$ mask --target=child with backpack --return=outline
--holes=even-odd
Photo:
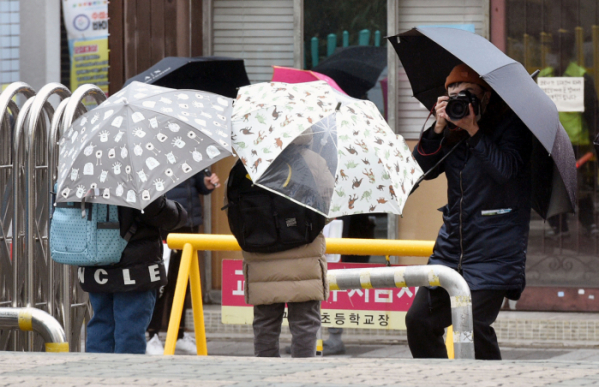
[[[238,161],[232,170],[227,183],[226,205],[230,227],[243,251],[243,269],[245,280],[244,291],[246,303],[254,305],[254,317],[253,324],[255,357],[280,357],[279,338],[286,304],[288,308],[287,318],[292,336],[291,357],[315,357],[317,333],[321,325],[320,314],[320,302],[328,298],[327,265],[325,255],[326,243],[322,231],[326,219],[321,215],[272,192],[253,185],[242,162]],[[293,160],[288,160],[289,174],[303,170],[312,170],[311,177],[306,175],[302,180],[316,176],[320,179],[329,178],[328,184],[332,187],[333,179],[323,158],[298,142],[289,145],[288,154],[293,151]],[[302,188],[296,187],[287,187],[291,190]],[[304,136],[307,141],[312,136]]]
[[[78,276],[82,289],[88,293],[93,310],[93,315],[87,326],[86,352],[145,354],[146,348],[145,333],[151,319],[156,299],[157,290],[168,283],[162,258],[163,247],[160,232],[161,228],[169,231],[182,227],[187,222],[187,212],[177,203],[161,196],[141,211],[126,207],[118,207],[118,217],[121,238],[127,236],[128,242],[123,251],[119,262],[108,266],[82,266],[78,268]]]

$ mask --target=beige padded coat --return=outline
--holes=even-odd
[[[289,250],[276,253],[257,253],[243,252],[244,262],[243,268],[245,280],[245,300],[247,304],[258,305],[289,302],[302,302],[314,300],[322,301],[328,299],[329,289],[327,278],[327,264],[325,256],[326,243],[322,232],[312,243]]]

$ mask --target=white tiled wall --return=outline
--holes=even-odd
[[[19,80],[19,57],[20,35],[20,29],[19,0],[0,0],[0,82],[3,86]]]

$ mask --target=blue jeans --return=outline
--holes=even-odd
[[[122,353],[145,354],[146,348],[145,332],[150,322],[156,300],[156,290],[149,291],[112,293],[88,293],[93,309],[93,316],[87,326],[86,352],[105,353]]]

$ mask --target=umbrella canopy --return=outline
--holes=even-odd
[[[306,70],[301,70],[293,68],[278,66],[273,66],[273,75],[271,81],[275,82],[296,83],[301,83],[317,81],[321,80],[326,82],[334,88],[344,94],[346,94],[332,78],[314,71]]]
[[[135,81],[177,89],[190,89],[206,91],[233,98],[237,95],[238,88],[250,84],[245,68],[243,59],[207,56],[205,57],[166,57],[147,70],[127,80],[125,86]]]
[[[142,209],[170,189],[219,160],[232,154],[230,140],[230,116],[232,108],[232,100],[215,94],[193,90],[176,90],[135,82],[131,84],[76,120],[59,141],[59,166],[57,184],[57,202],[79,202],[92,189],[92,196],[85,199],[91,202],[125,206]]]
[[[401,214],[406,200],[413,185],[422,173],[417,163],[412,159],[410,151],[403,138],[393,133],[372,102],[352,98],[340,93],[326,83],[322,81],[298,84],[290,84],[273,82],[253,85],[241,88],[233,110],[232,123],[233,146],[256,184],[306,206],[330,218],[351,214],[383,212]]]
[[[324,60],[312,69],[312,70],[330,77],[349,95],[355,98],[365,98],[367,91],[374,87],[381,73],[387,65],[387,51],[385,47],[362,46],[351,46],[344,48],[338,49],[335,53]]]
[[[533,208],[544,218],[560,213],[574,211],[576,188],[576,174],[574,154],[568,136],[560,122],[556,106],[546,94],[541,90],[521,64],[508,57],[490,42],[478,35],[460,29],[437,27],[424,27],[411,30],[389,38],[401,61],[410,82],[414,96],[428,108],[432,109],[438,97],[445,93],[445,79],[456,64],[465,63],[478,73],[518,116],[531,131],[536,138],[532,159],[533,181]]]

